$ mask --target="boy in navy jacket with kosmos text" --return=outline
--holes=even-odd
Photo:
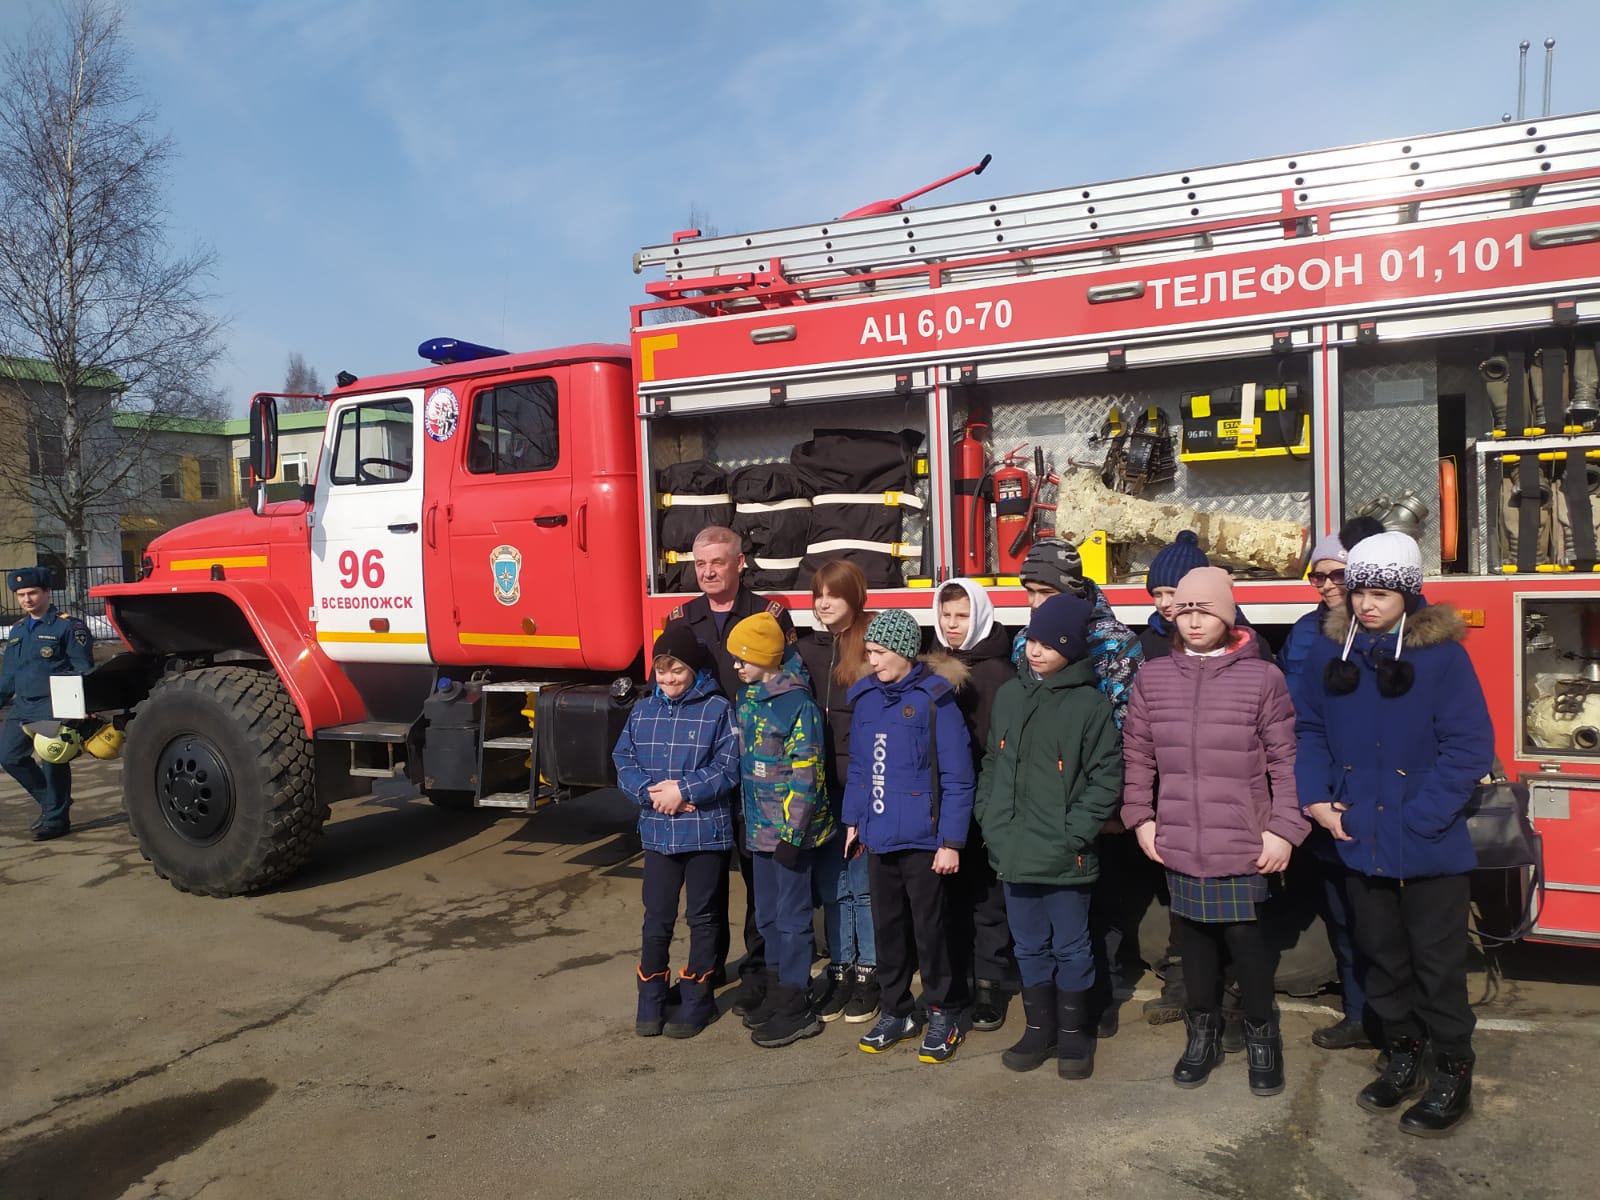
[[[966,982],[953,971],[948,926],[950,880],[959,867],[971,816],[974,775],[969,733],[950,684],[917,660],[922,635],[915,619],[898,608],[878,614],[865,634],[873,674],[852,687],[851,761],[841,814],[847,826],[846,854],[864,846],[868,853],[882,1011],[878,1024],[861,1040],[860,1049],[875,1053],[916,1035],[910,983],[914,963],[920,969],[929,1019],[918,1058],[931,1064],[949,1060],[962,1038],[959,1014],[966,1001]]]

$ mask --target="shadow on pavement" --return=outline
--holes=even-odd
[[[294,892],[371,875],[445,851],[501,826],[507,831],[494,847],[500,854],[547,854],[557,848],[585,848],[566,860],[581,867],[618,868],[639,854],[635,806],[615,789],[602,790],[529,814],[504,809],[454,810],[435,807],[400,780],[391,785],[386,782],[369,798],[337,804],[308,865],[275,891]]]

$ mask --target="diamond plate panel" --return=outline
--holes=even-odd
[[[1432,574],[1440,570],[1438,507],[1438,373],[1432,357],[1417,357],[1415,347],[1380,348],[1347,352],[1339,386],[1343,412],[1345,517],[1352,514],[1369,501],[1382,495],[1394,499],[1406,491],[1414,492],[1429,509],[1420,540],[1425,573]]]
[[[1120,408],[1125,423],[1133,421],[1152,403],[1165,410],[1176,443],[1180,432],[1181,394],[1248,382],[1293,381],[1309,394],[1304,358],[1206,363],[1131,370],[1122,373],[1007,383],[979,389],[979,402],[993,405],[993,452],[996,458],[1026,441],[1031,464],[1032,446],[1041,446],[1059,468],[1074,464],[1099,468],[1107,447],[1096,439],[1113,403]],[[1312,464],[1309,459],[1280,458],[1179,464],[1173,480],[1148,487],[1141,495],[1152,500],[1186,505],[1204,511],[1227,511],[1250,517],[1311,523]],[[1128,562],[1130,570],[1142,571],[1155,547],[1133,547]]]

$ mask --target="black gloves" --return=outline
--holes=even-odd
[[[773,859],[775,863],[789,870],[798,870],[803,850],[797,844],[786,841],[780,839],[773,852]]]

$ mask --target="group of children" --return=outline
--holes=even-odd
[[[1240,991],[1250,1091],[1269,1096],[1284,1090],[1282,1041],[1273,1000],[1273,963],[1256,910],[1315,821],[1344,847],[1364,798],[1351,794],[1332,764],[1365,753],[1334,727],[1342,699],[1363,687],[1363,663],[1389,700],[1418,655],[1404,640],[1406,619],[1423,620],[1416,543],[1389,533],[1371,540],[1373,564],[1351,550],[1348,574],[1366,580],[1328,626],[1345,643],[1312,650],[1323,672],[1294,698],[1256,631],[1241,623],[1227,572],[1208,565],[1191,535],[1161,551],[1147,583],[1159,606],[1143,641],[1119,622],[1067,543],[1038,542],[1023,569],[1031,616],[1014,647],[983,588],[970,579],[945,583],[934,596],[934,653],[922,655],[922,628],[904,609],[865,613],[866,583],[851,563],[827,563],[813,585],[819,629],[795,649],[766,610],[729,625],[725,644],[742,684],[734,701],[719,695],[708,649],[683,626],[669,625],[653,647],[656,689],[636,706],[615,751],[620,786],[641,803],[645,911],[637,1033],[695,1036],[715,1015],[710,986],[718,912],[714,881],[742,820],[770,977],[765,997],[742,1013],[756,1045],[776,1048],[816,1034],[833,1018],[872,1024],[858,1045],[873,1054],[919,1037],[922,1062],[948,1062],[970,1029],[999,1028],[1009,993],[1019,986],[1026,1028],[1002,1062],[1024,1072],[1055,1058],[1062,1078],[1088,1078],[1109,995],[1102,931],[1101,861],[1125,835],[1166,876],[1176,950],[1184,966],[1188,1039],[1172,1076],[1178,1087],[1199,1087],[1223,1058],[1219,1013],[1225,964]],[[1384,1016],[1412,1070],[1424,1052],[1408,1037],[1438,988],[1389,945]],[[680,891],[691,936],[671,1021],[667,957]],[[831,962],[820,981],[812,981],[814,899],[821,901]],[[1422,1090],[1416,1072],[1389,1082],[1383,1112]],[[1436,819],[1448,828],[1458,769],[1439,791]],[[1297,792],[1297,704],[1317,714],[1298,731],[1302,768]],[[1375,913],[1390,899],[1381,888],[1364,897]],[[1372,614],[1361,596],[1397,597]],[[1434,1110],[1466,1102],[1433,1092]],[[1384,874],[1347,852],[1351,870]],[[1471,770],[1452,741],[1452,768]],[[1461,1113],[1433,1112],[1446,1130]]]

